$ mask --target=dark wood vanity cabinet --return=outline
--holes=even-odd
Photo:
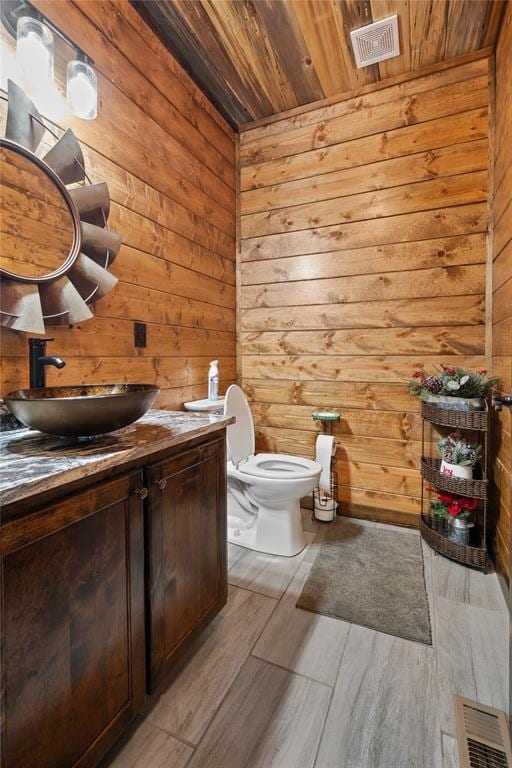
[[[43,505],[34,497],[5,506],[1,523],[1,719],[2,731],[1,768],[95,768],[147,701],[147,694],[168,680],[191,646],[194,639],[227,601],[226,489],[225,430],[156,454],[154,461],[145,457],[107,481],[95,476],[81,479],[73,492],[66,486],[52,490]]]
[[[161,684],[188,650],[195,637],[227,601],[226,471],[225,444],[222,436],[148,467],[146,481],[149,492],[146,513],[147,611],[149,662],[148,684],[151,692]]]
[[[16,517],[2,524],[2,667],[3,699],[2,768],[83,768],[95,765],[142,706],[145,696],[143,505],[137,493],[143,486],[143,472],[136,471],[97,485],[27,515]]]

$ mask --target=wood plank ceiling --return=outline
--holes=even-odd
[[[135,7],[234,126],[240,126],[283,111],[340,94],[353,94],[364,86],[481,49],[495,44],[505,2],[496,0],[132,0]],[[350,31],[395,13],[398,15],[401,53],[398,57],[361,69],[356,69],[350,39]]]

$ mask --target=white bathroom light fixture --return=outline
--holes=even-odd
[[[350,35],[357,67],[362,68],[399,55],[400,53],[398,24],[397,14],[352,31]]]
[[[87,62],[79,60],[71,60],[67,66],[67,99],[73,113],[77,117],[90,120],[96,118],[97,114],[97,77],[95,71]]]
[[[35,85],[47,82],[53,78],[54,42],[52,31],[42,22],[32,17],[24,16],[19,18],[17,23],[16,50],[16,61],[24,77],[30,84]]]

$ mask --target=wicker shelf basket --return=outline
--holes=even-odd
[[[489,420],[487,405],[486,403],[485,410],[477,411],[465,411],[438,407],[430,403],[422,402],[422,417],[428,421],[440,425],[461,429],[475,430],[487,432]]]
[[[422,478],[420,531],[423,538],[436,552],[465,565],[485,570],[488,564],[486,540],[487,502],[488,483],[487,478],[487,468],[489,425],[489,416],[487,403],[482,411],[464,411],[439,407],[430,403],[422,402],[421,413],[423,419],[421,472]],[[442,474],[440,470],[440,460],[428,457],[426,448],[430,445],[431,439],[426,438],[426,426],[429,422],[435,425],[481,433],[479,441],[483,447],[481,460],[482,478],[467,480]],[[429,512],[429,499],[425,492],[426,484],[460,495],[481,500],[480,509],[472,515],[474,523],[472,546],[455,542],[448,538],[448,521],[434,518]]]
[[[481,499],[483,500],[487,498],[487,479],[474,479],[470,480],[446,475],[440,472],[441,460],[427,457],[422,457],[421,462],[421,470],[423,478],[436,487],[463,496]]]
[[[447,531],[441,530],[434,530],[430,525],[430,516],[421,514],[420,521],[420,531],[423,538],[434,550],[448,558],[468,566],[484,570],[487,568],[488,562],[486,545],[481,542],[481,546],[472,546],[456,543],[448,539]]]

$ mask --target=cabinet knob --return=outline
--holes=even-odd
[[[146,499],[148,496],[148,489],[145,487],[143,487],[139,489],[136,489],[134,493],[142,500]]]
[[[159,489],[163,491],[166,488],[167,484],[167,480],[165,479],[161,479],[155,484],[157,484]]]

